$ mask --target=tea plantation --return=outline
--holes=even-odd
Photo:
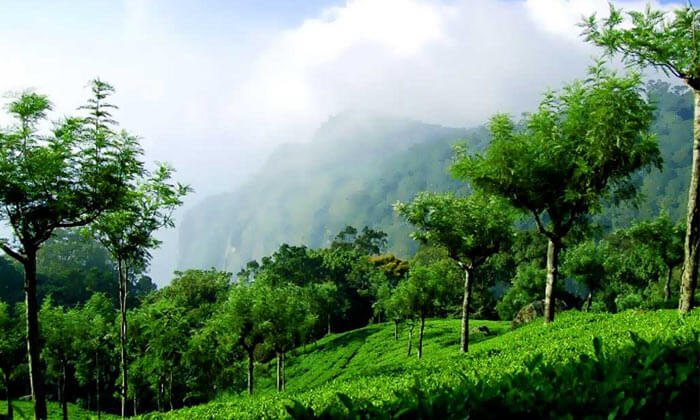
[[[515,417],[590,418],[685,418],[697,416],[700,349],[698,334],[700,330],[700,311],[696,310],[681,320],[675,310],[627,311],[619,314],[570,312],[559,315],[553,324],[546,326],[540,321],[511,331],[508,323],[492,321],[472,321],[472,326],[488,326],[493,335],[472,334],[469,354],[458,354],[459,320],[432,320],[427,323],[423,358],[419,360],[415,355],[407,356],[407,330],[403,327],[398,341],[394,340],[393,324],[381,324],[327,337],[287,356],[287,390],[281,394],[274,391],[274,366],[265,364],[257,366],[256,396],[223,395],[215,402],[165,413],[145,415],[141,419],[207,419],[348,418],[468,418],[498,418],[503,415]]]

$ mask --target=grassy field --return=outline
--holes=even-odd
[[[15,419],[33,419],[33,407],[31,402],[25,401],[14,401],[13,403]],[[82,420],[90,420],[97,419],[96,413],[84,410],[73,404],[68,404],[68,411],[69,419]],[[62,412],[59,404],[51,402],[48,403],[48,420],[58,420],[62,419]],[[0,415],[7,415],[7,406],[5,401],[0,402]],[[105,414],[101,414],[101,420],[115,420],[121,417]]]
[[[647,340],[681,335],[691,337],[700,327],[700,312],[696,310],[684,319],[679,319],[676,310],[650,312],[630,311],[619,314],[592,314],[573,312],[561,314],[552,325],[546,326],[540,321],[513,331],[504,322],[474,321],[471,326],[485,325],[498,334],[494,336],[472,335],[469,355],[458,354],[459,320],[432,320],[427,323],[423,360],[406,356],[406,332],[402,331],[399,342],[393,340],[393,324],[376,325],[328,337],[287,358],[287,391],[281,394],[274,392],[270,366],[261,366],[257,395],[223,396],[217,401],[168,413],[145,415],[143,419],[273,419],[286,417],[285,408],[294,399],[317,410],[335,402],[339,393],[380,406],[396,399],[396,393],[409,389],[417,384],[426,392],[445,386],[458,385],[463,377],[479,377],[497,381],[500,377],[520,371],[535,354],[541,354],[545,361],[556,363],[567,363],[585,354],[593,354],[593,337],[602,338],[604,353],[614,352],[623,346],[631,345],[630,331]]]

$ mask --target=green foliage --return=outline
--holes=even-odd
[[[406,419],[521,418],[626,418],[678,418],[693,417],[696,413],[696,399],[700,386],[695,356],[700,350],[696,332],[694,337],[678,337],[668,340],[656,339],[648,342],[631,333],[633,344],[624,347],[611,355],[604,355],[600,339],[593,338],[594,355],[581,354],[578,359],[564,363],[546,362],[542,354],[535,354],[526,362],[523,371],[505,375],[496,382],[480,379],[474,380],[464,377],[463,382],[455,387],[446,387],[430,394],[424,392],[417,386],[397,394],[399,400],[393,404],[377,407],[369,401],[354,401],[343,394],[338,394],[338,402],[322,410],[317,411],[296,401],[286,409],[292,419]]]
[[[541,268],[537,262],[533,261],[528,263],[524,263],[518,266],[512,281],[501,300],[497,303],[495,307],[500,319],[505,320],[509,320],[513,319],[520,309],[524,306],[536,300],[543,299],[546,273],[545,269]]]
[[[626,12],[610,3],[609,17],[598,20],[595,14],[585,19],[580,26],[584,29],[583,35],[587,41],[604,48],[608,54],[620,54],[625,61],[644,67],[651,66],[682,79],[695,89],[700,89],[700,39],[695,35],[700,29],[700,10],[688,5],[674,9],[672,13],[652,9],[649,3],[644,12],[631,11]]]
[[[655,138],[648,131],[652,118],[652,108],[645,99],[638,74],[620,78],[599,67],[593,67],[589,79],[566,86],[561,92],[546,94],[538,111],[528,115],[519,129],[507,115],[498,115],[492,118],[489,127],[492,134],[492,140],[485,154],[470,155],[464,148],[457,148],[457,160],[451,169],[455,176],[467,180],[480,189],[501,196],[516,207],[530,213],[534,217],[539,229],[549,237],[560,240],[587,215],[602,210],[601,198],[608,196],[620,199],[633,197],[637,187],[631,182],[630,175],[639,169],[661,166],[661,158]]]
[[[626,404],[620,393],[623,389],[635,396],[635,409],[657,407],[658,401],[671,398],[682,398],[672,406],[679,407],[685,395],[694,395],[693,374],[697,379],[696,352],[696,332],[700,325],[699,313],[695,311],[681,321],[674,311],[628,311],[617,315],[608,314],[564,313],[548,327],[538,321],[504,334],[508,327],[506,322],[478,322],[500,335],[491,338],[472,334],[469,355],[459,355],[454,348],[459,339],[459,322],[455,320],[430,320],[427,327],[425,356],[421,359],[406,357],[404,343],[393,341],[393,324],[381,324],[325,338],[288,359],[288,376],[292,379],[285,395],[272,394],[272,383],[261,376],[260,382],[268,391],[261,389],[256,397],[233,397],[161,415],[165,419],[252,418],[285,418],[293,400],[318,413],[339,403],[337,394],[342,393],[350,399],[353,407],[372,406],[372,413],[391,412],[392,408],[411,408],[416,402],[416,388],[425,398],[445,401],[451,399],[437,396],[460,392],[472,395],[496,395],[498,390],[514,389],[512,393],[501,393],[501,397],[513,398],[514,408],[528,406],[559,386],[562,390],[561,401],[574,404],[570,398],[579,395],[579,385],[572,379],[578,365],[583,371],[580,394],[585,401],[600,396],[600,404],[590,402],[594,410],[613,410],[618,403]],[[542,383],[542,393],[527,385],[556,377],[550,385]],[[590,344],[596,336],[605,344],[599,354]],[[610,382],[598,372],[597,367],[611,368]],[[629,340],[631,331],[645,342],[655,341],[650,345]],[[595,383],[608,392],[608,398],[602,398]],[[664,390],[671,392],[680,388],[683,396],[673,397]],[[493,407],[495,414],[509,408],[499,405]],[[661,394],[650,393],[649,389],[658,389]],[[639,380],[639,387],[633,386],[634,380]],[[557,410],[566,410],[563,402]],[[566,398],[564,390],[570,390]]]
[[[484,263],[487,258],[509,245],[512,236],[511,227],[513,216],[509,209],[496,199],[477,194],[464,198],[457,198],[450,194],[419,193],[411,203],[396,203],[395,210],[418,230],[411,236],[422,243],[444,247],[447,251],[449,257],[465,267],[473,269]]]

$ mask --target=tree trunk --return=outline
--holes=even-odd
[[[690,311],[694,305],[694,296],[697,283],[700,246],[700,209],[698,206],[698,200],[700,193],[700,90],[694,90],[695,107],[694,112],[693,155],[691,179],[689,189],[687,221],[684,251],[684,259],[680,292],[679,313],[684,314]]]
[[[331,320],[330,313],[327,317],[327,335],[330,335],[331,333]]]
[[[169,405],[170,411],[174,411],[173,400],[173,391],[172,393],[173,385],[173,372],[171,368],[169,378],[169,389],[168,393],[169,401]]]
[[[24,284],[25,294],[28,359],[28,365],[32,398],[34,405],[34,415],[35,419],[40,420],[47,419],[47,412],[45,395],[44,390],[40,357],[41,350],[39,337],[38,306],[36,291],[37,280],[36,275],[36,255],[37,249],[25,249],[26,255],[26,259],[23,263],[25,274],[25,280]]]
[[[423,338],[424,334],[425,321],[425,317],[421,315],[420,324],[419,336],[418,349],[418,358],[421,359],[422,357]]]
[[[247,386],[249,395],[253,395],[254,385],[254,353],[253,349],[247,350],[248,356],[248,377]]]
[[[61,364],[62,374],[60,386],[60,401],[62,409],[62,414],[63,420],[68,420],[67,399],[66,393],[67,371],[67,361],[62,359]]]
[[[545,323],[550,323],[554,320],[555,308],[555,298],[556,284],[559,272],[559,255],[561,248],[559,241],[554,241],[550,238],[548,242],[547,259],[547,273],[545,295]]]
[[[99,355],[99,351],[95,351],[96,371],[96,409],[98,420],[101,418],[101,389],[100,391],[101,386],[100,363]]]
[[[137,410],[137,397],[135,392],[133,395],[133,409],[134,417],[136,417],[138,415]]]
[[[409,327],[408,340],[408,356],[411,356],[412,350],[412,337],[414,326],[414,324],[411,324]]]
[[[460,346],[461,352],[465,353],[468,351],[469,329],[469,314],[472,286],[472,279],[473,269],[468,267],[464,269],[465,274],[465,278],[462,311],[461,329]]]
[[[671,296],[671,284],[673,268],[674,267],[668,266],[667,277],[664,286],[664,300],[666,301],[670,300]]]
[[[285,391],[286,387],[286,378],[285,371],[286,357],[286,353],[283,352],[281,356],[282,366],[282,391]]]
[[[4,373],[4,379],[6,391],[7,409],[8,414],[7,416],[8,420],[13,420],[13,409],[10,391],[10,380],[9,375],[5,370]]]
[[[592,303],[592,291],[589,291],[589,292],[586,299],[586,312],[590,312]]]
[[[282,388],[281,377],[281,368],[282,370],[281,363],[282,363],[281,358],[281,353],[277,351],[276,356],[276,388],[278,392],[281,392]]]
[[[395,319],[394,322],[394,335],[395,341],[398,341],[398,334],[399,320]]]
[[[128,274],[127,265],[120,260],[118,262],[119,301],[121,322],[120,323],[120,356],[122,383],[121,384],[121,417],[125,419],[128,391],[128,369],[126,341],[127,337],[127,316]]]

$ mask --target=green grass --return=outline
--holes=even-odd
[[[338,393],[342,393],[354,400],[366,400],[379,407],[396,399],[396,392],[408,390],[417,385],[426,392],[463,383],[463,377],[478,377],[494,381],[524,370],[527,362],[537,353],[550,363],[569,363],[583,354],[593,355],[593,337],[600,337],[603,342],[603,353],[608,354],[631,344],[630,331],[645,340],[660,339],[676,335],[691,336],[694,330],[700,329],[700,311],[696,310],[681,320],[674,309],[650,312],[630,311],[619,314],[590,314],[574,312],[560,314],[552,325],[546,326],[540,321],[510,332],[504,322],[472,321],[471,326],[485,325],[499,334],[490,338],[479,334],[471,337],[469,355],[458,354],[459,320],[432,320],[427,323],[423,359],[406,356],[406,332],[404,328],[397,343],[393,338],[393,324],[376,325],[325,338],[287,358],[287,391],[282,394],[274,393],[271,365],[260,365],[256,396],[229,396],[207,404],[147,417],[170,419],[270,419],[286,417],[285,408],[293,399],[318,410],[336,402]]]
[[[29,401],[13,401],[14,413],[15,419],[33,419],[33,404]],[[88,420],[97,419],[97,413],[85,410],[73,404],[68,404],[68,418],[72,420]],[[62,413],[60,405],[58,403],[50,402],[48,404],[48,420],[58,420],[62,419]],[[0,403],[0,415],[7,415],[7,406],[5,400]],[[102,413],[101,419],[106,420],[115,420],[121,417]]]

